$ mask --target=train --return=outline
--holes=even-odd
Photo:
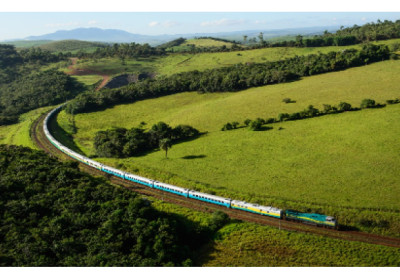
[[[52,110],[50,112],[45,118],[43,124],[44,133],[48,140],[58,149],[69,156],[87,165],[97,169],[105,173],[133,182],[143,185],[147,187],[160,190],[184,197],[188,199],[193,199],[230,208],[253,213],[260,215],[267,216],[279,219],[283,219],[335,229],[339,228],[337,221],[334,217],[315,213],[304,213],[289,209],[285,210],[270,206],[265,206],[213,195],[172,185],[126,172],[103,164],[81,155],[63,145],[53,137],[49,131],[48,126],[49,120],[65,105],[63,104]]]

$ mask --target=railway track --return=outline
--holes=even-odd
[[[95,176],[102,176],[107,178],[112,183],[123,187],[145,196],[149,196],[161,200],[195,210],[205,212],[214,212],[218,210],[225,212],[230,218],[265,225],[272,226],[284,230],[301,232],[305,233],[316,234],[328,237],[351,241],[355,241],[393,247],[400,248],[400,238],[390,237],[355,231],[340,231],[298,223],[250,213],[217,205],[204,202],[197,200],[188,199],[171,193],[164,192],[160,190],[149,188],[139,184],[106,174],[95,168],[86,165],[78,161],[81,170]],[[43,128],[43,121],[47,114],[43,114],[33,123],[30,129],[30,134],[32,139],[36,145],[50,155],[54,156],[63,160],[74,160],[59,150],[49,142],[44,133]]]

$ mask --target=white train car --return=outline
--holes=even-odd
[[[273,217],[281,219],[283,214],[283,210],[273,207],[268,206],[264,206],[256,204],[249,203],[244,201],[232,200],[231,203],[231,208],[250,212],[259,214]]]
[[[168,184],[156,181],[154,183],[154,188],[158,189],[172,193],[186,197],[188,197],[188,194],[189,190],[183,188]]]
[[[154,180],[153,180],[143,177],[129,173],[125,173],[125,179],[128,180],[141,184],[145,185],[149,187],[153,188],[153,186]]]
[[[217,196],[203,193],[191,190],[188,193],[188,197],[191,198],[207,202],[225,206],[229,208],[230,207],[231,199]]]
[[[122,178],[123,180],[125,177],[125,173],[119,170],[112,167],[106,165],[102,165],[101,170],[112,175],[114,175]]]

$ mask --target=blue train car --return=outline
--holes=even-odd
[[[125,173],[124,175],[125,179],[130,181],[145,185],[146,186],[153,188],[154,181],[150,179],[146,178],[136,175],[129,173]]]
[[[120,178],[124,179],[124,172],[121,171],[117,169],[104,165],[101,168],[101,170],[109,174],[120,177]]]
[[[172,193],[186,197],[188,197],[188,194],[189,190],[172,185],[156,181],[154,183],[154,188],[158,189]]]
[[[231,204],[231,199],[221,197],[213,195],[203,193],[195,191],[189,191],[188,193],[188,197],[191,198],[219,205],[225,206],[229,208],[230,208]]]

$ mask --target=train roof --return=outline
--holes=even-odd
[[[173,189],[182,191],[186,191],[189,189],[187,189],[173,185],[172,185],[165,183],[157,181],[155,181],[154,184],[157,185],[155,184],[159,185]]]
[[[255,204],[243,201],[235,200],[233,200],[232,203],[240,206],[249,207],[253,207],[257,208],[261,210],[268,211],[280,212],[283,210],[275,207],[260,205],[259,204]]]
[[[153,182],[154,180],[144,177],[130,173],[125,173],[125,176],[128,176],[133,177],[139,180]]]
[[[189,193],[192,194],[201,196],[216,200],[220,200],[228,202],[232,201],[231,200],[231,199],[218,196],[204,193],[191,190],[190,189]]]

